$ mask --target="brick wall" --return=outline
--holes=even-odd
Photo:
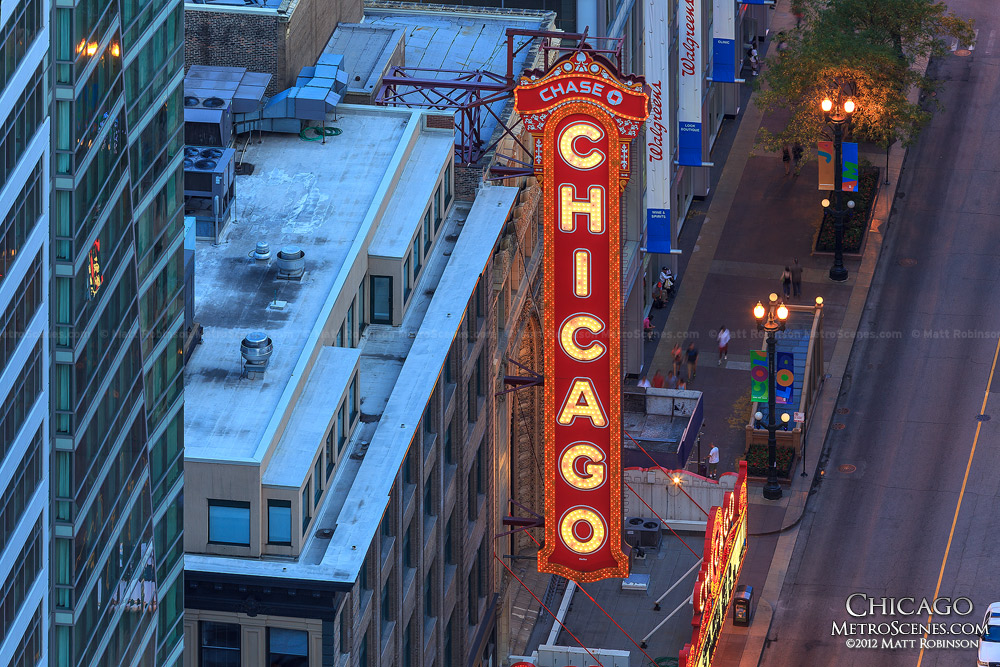
[[[284,62],[282,79],[279,90],[292,86],[302,67],[314,65],[332,36],[337,24],[341,22],[354,23],[361,21],[363,17],[363,0],[293,0],[287,12],[290,16],[281,33]]]
[[[274,76],[266,94],[272,95],[281,89],[275,79],[279,78],[278,16],[274,16],[195,10],[185,10],[185,62],[187,67],[194,65],[208,65],[244,67],[251,71],[269,73]]]
[[[470,202],[474,200],[477,188],[481,185],[484,173],[485,165],[481,164],[469,165],[470,166],[456,164],[454,177],[455,185],[455,196],[456,200]]]

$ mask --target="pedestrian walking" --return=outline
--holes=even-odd
[[[678,386],[679,376],[675,375],[673,371],[669,371],[665,383],[665,388],[670,389],[677,389]]]
[[[647,377],[648,376],[643,375],[638,382],[638,386],[642,388],[647,388],[651,387],[651,384]]]
[[[799,175],[801,166],[801,162],[803,155],[803,148],[800,143],[795,143],[792,148],[792,156],[795,176]]]
[[[688,373],[688,381],[693,380],[696,375],[696,370],[698,355],[698,351],[693,342],[689,344],[686,352]]]
[[[791,293],[791,287],[792,275],[790,269],[790,267],[786,266],[783,272],[781,277],[783,293],[785,298],[789,298]]]
[[[786,176],[790,175],[791,171],[790,167],[791,163],[791,156],[789,147],[787,145],[782,148],[782,160]]]
[[[795,258],[791,267],[790,268],[793,296],[797,297],[801,297],[801,286],[803,269],[796,258]]]
[[[664,377],[660,371],[661,370],[657,370],[654,375],[652,382],[652,386],[655,388],[663,388],[664,384]]]
[[[708,476],[710,479],[717,480],[718,476],[719,450],[717,446],[713,444],[709,453],[708,460]]]
[[[718,335],[718,346],[719,354],[718,365],[720,365],[724,359],[728,361],[728,344],[731,339],[731,334],[724,324],[720,328]]]
[[[649,316],[647,315],[644,320],[643,325],[644,333],[646,340],[652,340],[654,328],[652,324]]]
[[[748,51],[748,56],[749,58],[753,76],[758,76],[760,67],[756,41],[754,41]]]
[[[672,349],[673,370],[675,374],[679,376],[680,374],[682,359],[682,351],[680,343],[675,343]]]

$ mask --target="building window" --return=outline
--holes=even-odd
[[[343,347],[344,341],[344,324],[342,323],[338,331],[336,338],[336,347]]]
[[[441,185],[439,184],[435,191],[433,200],[434,216],[436,224],[437,226],[442,219],[441,208]]]
[[[311,505],[310,501],[311,491],[311,481],[307,481],[303,490],[301,499],[302,501],[301,507],[302,517],[302,530],[305,534],[311,520]]]
[[[250,503],[219,500],[208,500],[209,509],[208,528],[210,543],[244,546],[250,546]]]
[[[345,422],[346,406],[342,404],[338,412],[337,423],[337,450],[339,455],[342,450],[346,440]]]
[[[404,304],[411,293],[411,258],[407,256],[403,266],[403,290]]]
[[[335,439],[339,438],[335,433],[334,428],[331,428],[327,435],[325,444],[326,464],[326,475],[328,479],[335,466],[336,460],[340,450],[339,446],[335,449]],[[337,434],[342,433],[342,424],[339,419],[338,414]]]
[[[371,306],[370,310],[371,322],[378,324],[392,324],[392,290],[393,288],[391,276],[379,276],[373,275],[371,278]]]
[[[308,631],[282,628],[268,628],[269,664],[284,667],[308,667],[309,663],[308,646]]]
[[[449,619],[445,626],[444,635],[443,658],[443,667],[453,667],[453,635],[451,619],[449,616]]]
[[[358,667],[369,667],[368,648],[368,633],[366,632],[362,638],[359,648],[359,658]]]
[[[282,500],[268,500],[268,543],[279,545],[291,545],[291,502]]]
[[[412,250],[413,250],[412,254],[414,259],[414,280],[418,274],[421,268],[421,233],[418,231],[417,235],[413,242]]]
[[[448,384],[454,384],[452,369],[452,355],[450,349],[444,364],[444,371],[443,371],[445,382]]]
[[[350,413],[349,420],[349,424],[353,425],[358,412],[358,402],[357,395],[358,379],[356,374],[352,379],[349,389],[348,402]]]
[[[390,601],[390,587],[388,582],[383,587],[381,598],[381,616],[383,623],[390,623],[392,620],[392,611]]]
[[[402,657],[402,667],[413,667],[412,655],[413,637],[413,629],[411,623],[408,622],[403,636]]]
[[[452,442],[454,437],[455,423],[453,418],[452,420],[448,422],[448,427],[444,431],[444,443],[442,443],[444,450],[444,462],[450,465],[455,465],[455,450]]]
[[[445,204],[446,208],[450,204],[452,197],[452,165],[450,164],[446,167],[444,179]]]
[[[241,667],[241,629],[239,624],[221,623],[201,621],[200,626],[200,667]]]
[[[443,551],[446,565],[455,565],[455,558],[453,546],[452,531],[452,520],[450,516],[444,530],[444,547]]]
[[[429,208],[425,213],[423,224],[424,247],[423,248],[425,254],[427,253],[431,245],[432,236],[431,235],[431,216]]]
[[[403,467],[403,480],[405,484],[412,485],[415,483],[414,466],[412,453],[413,449],[412,443],[404,458]]]
[[[346,323],[348,347],[354,347],[355,344],[354,339],[354,326],[355,306],[355,302],[353,299],[347,313]]]
[[[411,531],[408,525],[404,533],[402,544],[402,561],[405,568],[414,568],[412,553],[411,542]]]
[[[424,581],[424,605],[425,617],[432,618],[435,616],[434,609],[433,593],[434,589],[433,583],[434,577],[434,565],[432,563],[426,574]]]
[[[361,334],[364,333],[365,327],[369,325],[365,319],[365,305],[368,301],[365,301],[365,279],[361,278],[361,283],[358,287],[358,338],[361,338]]]
[[[314,504],[318,504],[322,496],[323,489],[322,480],[322,457],[320,457],[315,461],[314,468],[314,495],[313,500]]]
[[[424,501],[424,513],[428,516],[433,516],[436,514],[433,502],[433,486],[432,482],[433,476],[425,483]]]

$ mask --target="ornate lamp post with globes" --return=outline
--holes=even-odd
[[[768,476],[763,492],[764,499],[777,500],[782,497],[782,490],[777,479],[776,444],[775,397],[775,349],[776,345],[775,334],[779,331],[784,331],[789,311],[783,303],[779,303],[777,293],[770,293],[767,308],[759,301],[753,310],[758,329],[766,332],[768,367],[768,411],[766,427],[768,431]]]
[[[843,158],[842,151],[844,128],[849,124],[856,107],[855,102],[849,98],[841,104],[836,104],[827,97],[821,103],[825,121],[833,127],[834,135],[834,207],[833,211],[835,235],[835,254],[834,263],[829,272],[830,279],[839,282],[847,281],[848,272],[843,263],[843,241],[845,221],[849,211],[855,206],[853,200],[847,203],[848,210],[843,207]],[[823,199],[824,209],[830,206],[829,200]]]

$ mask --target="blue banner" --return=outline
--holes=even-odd
[[[778,404],[792,404],[794,381],[794,357],[793,353],[785,352],[776,352],[775,361],[776,368],[775,375],[775,402]]]
[[[725,39],[713,38],[713,68],[712,77],[715,82],[735,82],[737,78],[737,70],[736,47],[734,39]]]
[[[842,191],[849,192],[858,192],[859,168],[859,148],[857,143],[852,143],[844,142],[842,145]]]
[[[748,5],[774,5],[776,0],[741,0],[741,4]]]
[[[678,164],[690,166],[702,166],[702,126],[701,122],[679,121],[678,148]]]
[[[670,209],[662,209],[648,208],[646,220],[647,230],[647,252],[669,254],[672,248],[671,238]]]

